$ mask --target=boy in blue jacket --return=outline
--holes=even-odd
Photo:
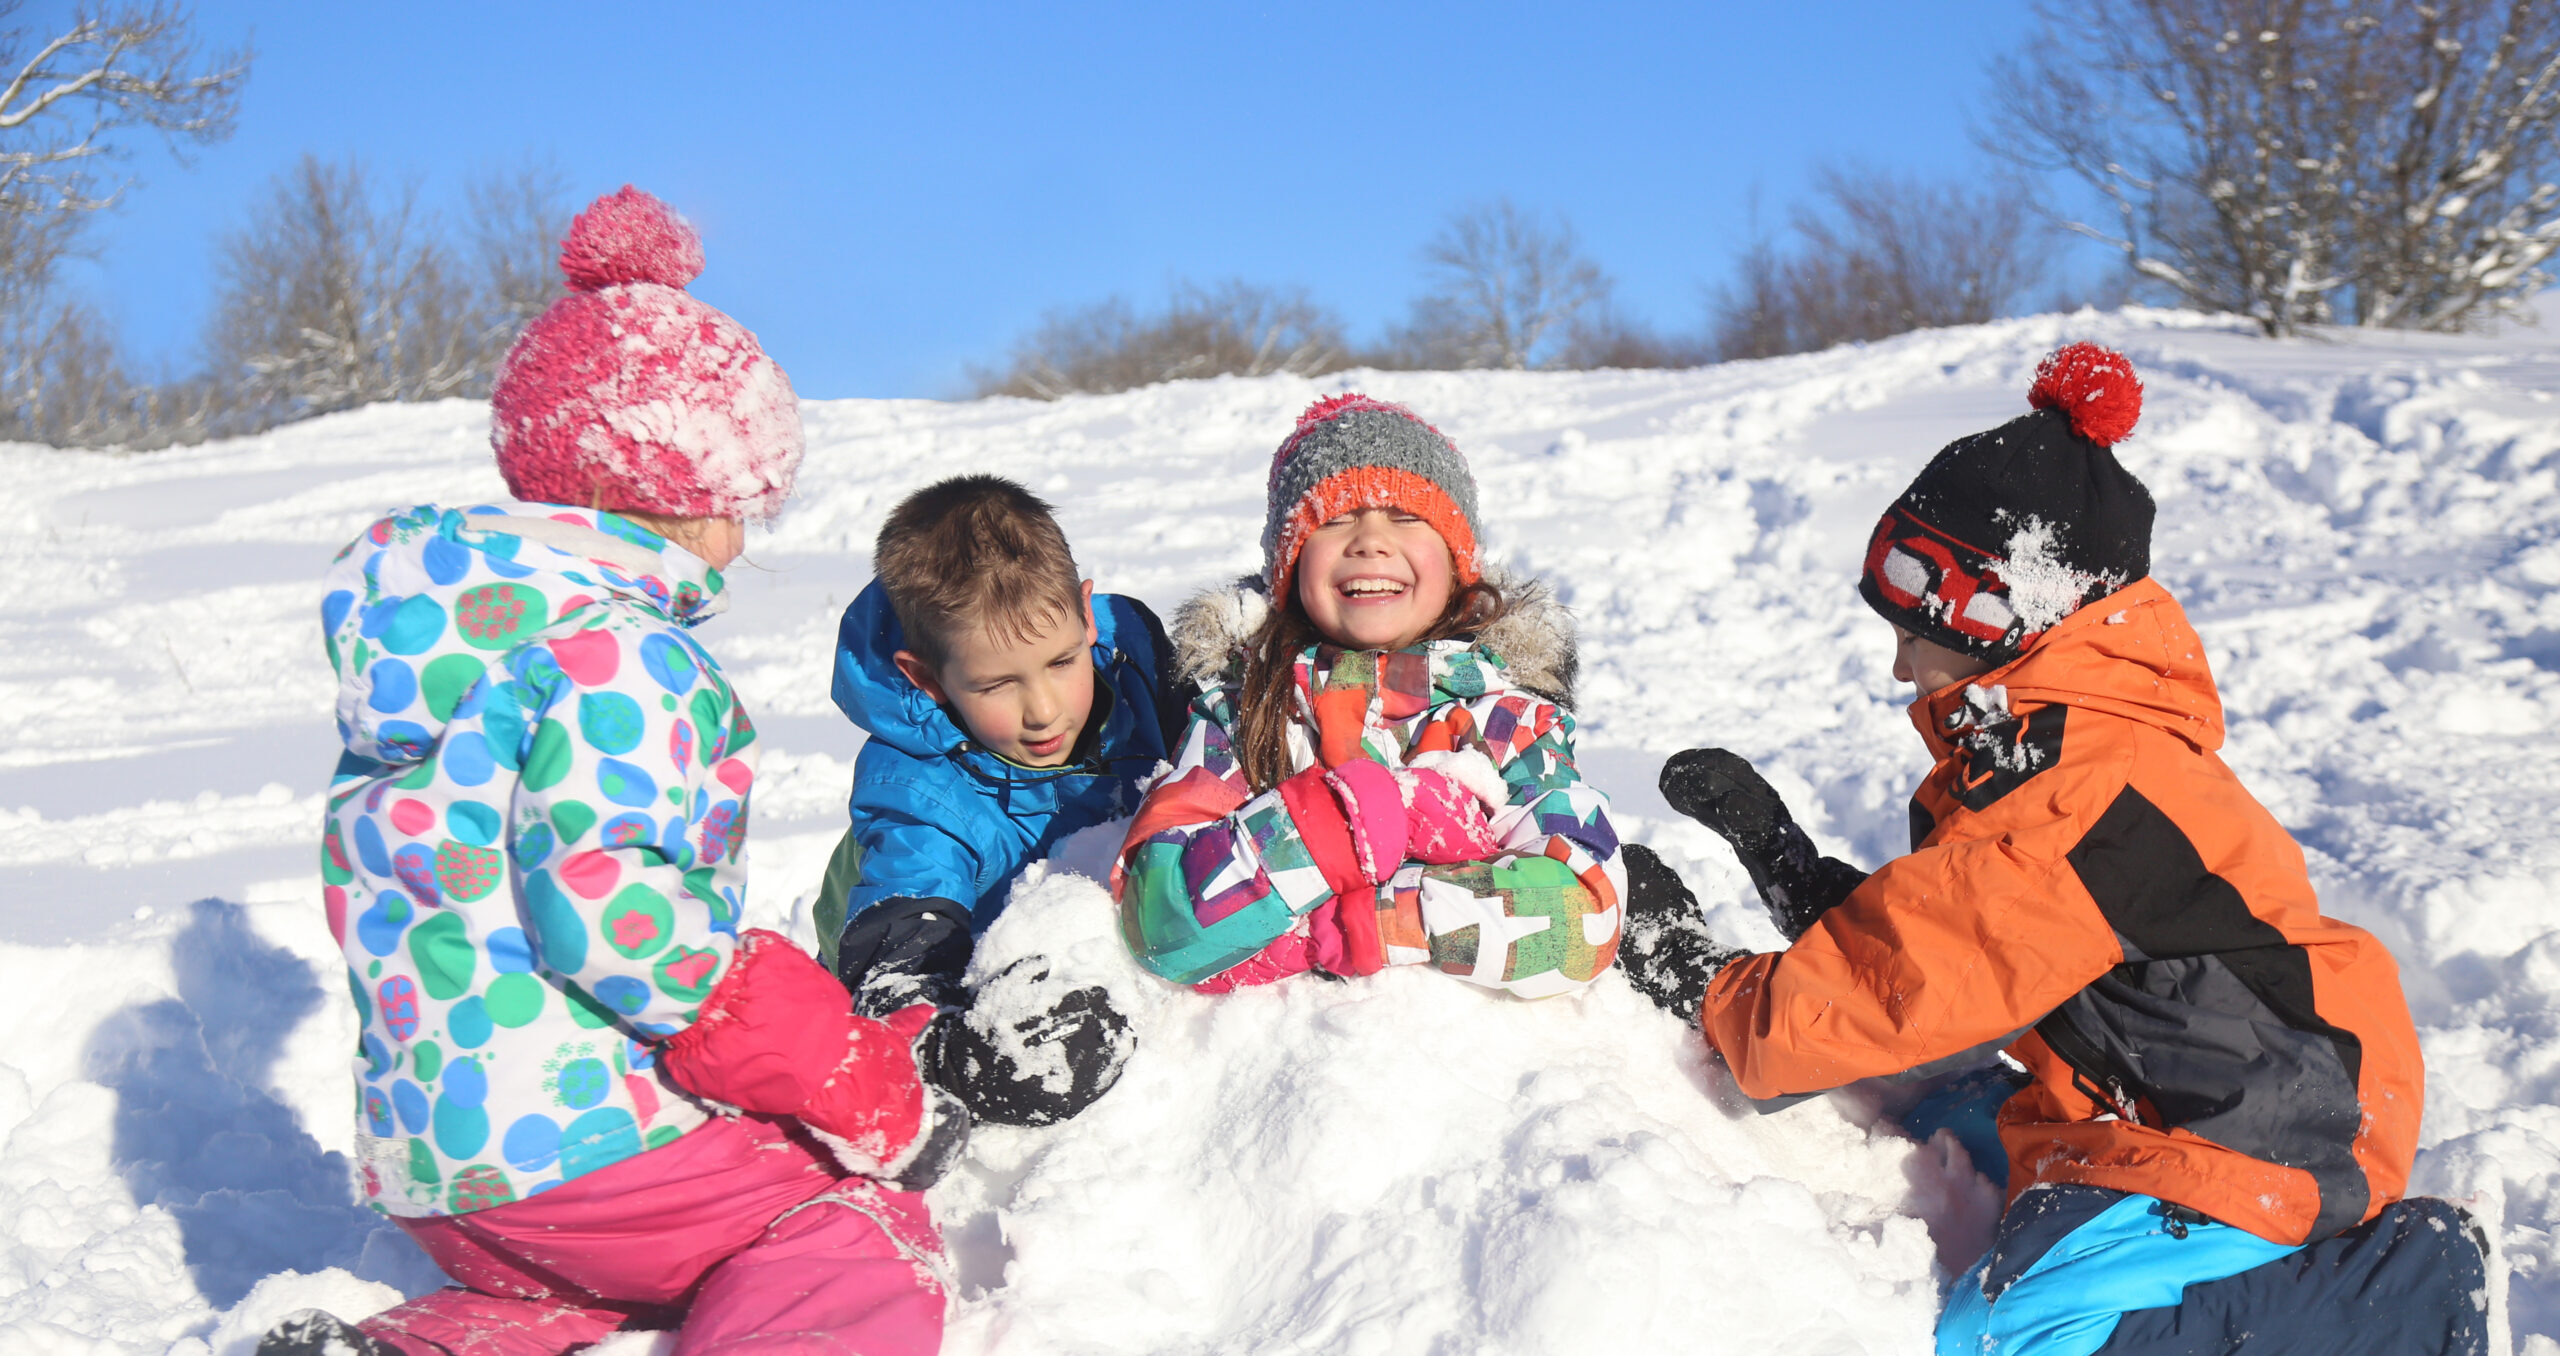
[[[1112,1085],[1134,1042],[1100,987],[1063,992],[1037,957],[1015,963],[970,995],[961,984],[975,939],[1002,909],[1013,880],[1066,836],[1131,812],[1139,782],[1166,757],[1166,731],[1179,729],[1184,694],[1165,690],[1168,646],[1160,621],[1138,600],[1096,593],[1079,572],[1050,506],[1015,482],[986,474],[947,479],[910,495],[884,522],[874,554],[876,577],[844,612],[835,659],[833,700],[870,737],[857,759],[847,835],[837,849],[814,912],[823,954],[865,1013],[898,1011],[922,1000],[945,1009],[924,1047],[943,1085],[986,1121],[1040,1126],[1074,1115]]]

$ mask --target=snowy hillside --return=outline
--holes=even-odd
[[[2560,1356],[2560,734],[2560,337],[2256,339],[2221,321],[2159,312],[2009,321],[1830,353],[1681,373],[1369,374],[1349,380],[1440,422],[1478,468],[1491,553],[1556,581],[1583,625],[1584,771],[1619,800],[1622,827],[1687,871],[1730,938],[1775,945],[1739,869],[1705,831],[1669,818],[1651,784],[1664,753],[1727,744],[1767,767],[1830,850],[1871,864],[1903,846],[1905,797],[1925,762],[1888,669],[1888,634],[1850,588],[1874,516],[1937,446],[2021,412],[2034,360],[2064,338],[2121,345],[2150,382],[2147,416],[2122,455],[2160,499],[2157,569],[2204,633],[2230,714],[2229,761],[2304,844],[2329,911],[2378,931],[2398,952],[2430,1066],[2419,1188],[2468,1201],[2502,1241],[2518,1349]],[[344,1203],[353,1018],[317,899],[318,796],[334,754],[314,581],[333,550],[385,508],[499,498],[478,406],[369,409],[211,448],[127,458],[0,447],[0,569],[12,585],[0,637],[0,1350],[240,1352],[269,1319],[306,1303],[365,1313],[437,1280],[402,1237]],[[1912,1145],[1854,1091],[1764,1117],[1740,1106],[1698,1042],[1612,977],[1584,998],[1523,1005],[1418,970],[1209,1000],[1140,981],[1109,934],[1105,836],[1081,839],[1023,886],[990,951],[1043,950],[1140,993],[1141,1050],[1124,1083],[1083,1119],[1050,1131],[988,1132],[936,1200],[962,1281],[952,1352],[1926,1352],[1941,1271],[1984,1242],[1998,1199],[1947,1144]],[[1254,566],[1266,457],[1298,408],[1345,379],[1196,382],[1057,404],[840,401],[812,406],[800,499],[734,573],[736,606],[704,630],[770,738],[755,808],[753,921],[802,929],[858,742],[827,701],[827,649],[885,508],[922,481],[969,468],[1015,474],[1055,500],[1089,573],[1168,612],[1193,588]]]

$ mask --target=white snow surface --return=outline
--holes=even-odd
[[[1708,832],[1672,818],[1652,787],[1663,754],[1695,744],[1730,746],[1765,768],[1827,850],[1870,865],[1904,848],[1904,802],[1926,759],[1889,674],[1889,634],[1851,588],[1875,516],[1937,447],[2021,413],[2036,360],[2075,338],[2122,347],[2149,385],[2143,425],[2118,451],[2160,501],[2155,567],[2203,632],[2230,716],[2229,762],[2302,842],[2328,911],[2378,931],[2399,955],[2431,1075],[2416,1188],[2465,1200],[2499,1240],[2517,1349],[2560,1356],[2560,338],[2529,329],[2476,339],[2331,333],[2278,343],[2190,313],[2138,311],[2006,321],[1785,359],[1668,373],[1384,374],[1196,382],[1059,402],[812,401],[797,503],[751,541],[731,611],[703,629],[769,737],[755,808],[750,921],[803,935],[860,739],[827,700],[830,642],[885,509],[920,483],[968,469],[1012,474],[1053,500],[1089,574],[1168,613],[1194,590],[1255,568],[1267,456],[1308,400],[1349,386],[1412,405],[1452,435],[1479,475],[1489,557],[1550,579],[1582,624],[1582,767],[1617,799],[1620,826],[1686,872],[1727,938],[1777,945],[1738,867]],[[951,1352],[1925,1352],[1943,1278],[1986,1240],[1998,1199],[1948,1142],[1914,1145],[1857,1089],[1763,1116],[1742,1105],[1700,1041],[1610,976],[1583,997],[1524,1004],[1416,969],[1209,999],[1148,981],[1121,954],[1101,878],[1117,836],[1086,833],[1025,879],[979,963],[1033,953],[1121,993],[1141,1043],[1122,1084],[1084,1117],[1056,1129],[987,1131],[933,1199],[959,1274]],[[267,1322],[305,1304],[356,1317],[439,1282],[406,1239],[347,1202],[353,1015],[317,899],[319,796],[335,754],[316,588],[329,554],[384,509],[501,498],[480,405],[375,407],[203,448],[131,457],[0,446],[0,568],[13,585],[0,645],[0,1351],[245,1353]]]

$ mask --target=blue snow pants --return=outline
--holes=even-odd
[[[2444,1201],[2423,1198],[2398,1201],[2364,1224],[2308,1246],[2278,1245],[2144,1196],[2064,1184],[2030,1190],[2012,1204],[1989,1252],[1953,1285],[1936,1333],[1938,1356],[2363,1356],[2481,1356],[2487,1350],[2486,1261],[2470,1217]]]

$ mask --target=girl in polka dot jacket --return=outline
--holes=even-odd
[[[555,1353],[629,1326],[681,1326],[680,1351],[784,1333],[870,1352],[933,1351],[941,1325],[940,1247],[918,1195],[966,1138],[966,1113],[919,1077],[911,1046],[928,1008],[878,1021],[855,1016],[834,977],[779,935],[739,928],[757,731],[693,627],[721,609],[745,519],[768,516],[788,493],[802,449],[795,397],[750,333],[680,290],[702,266],[693,232],[655,200],[626,187],[581,215],[561,255],[574,290],[517,341],[493,395],[493,446],[517,505],[456,510],[424,505],[378,520],[337,558],[322,607],[345,751],[329,801],[323,853],[326,904],[361,1022],[356,1170],[361,1197],[396,1220],[458,1284],[352,1326],[314,1311],[271,1331],[261,1352]]]

